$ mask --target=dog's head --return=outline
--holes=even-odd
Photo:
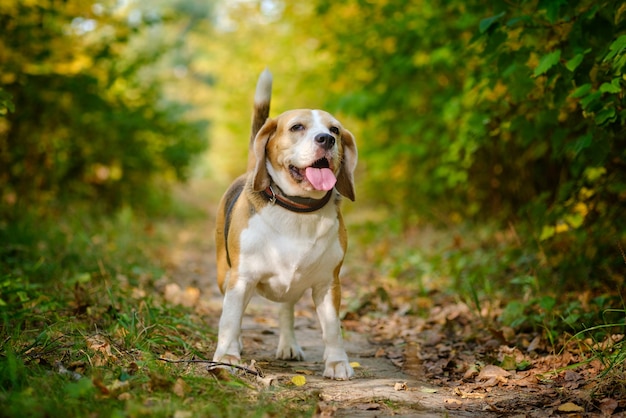
[[[255,162],[253,174],[253,186],[256,191],[265,190],[270,184],[270,178],[288,195],[307,197],[318,199],[325,195],[334,186],[340,194],[354,201],[355,197],[353,174],[357,161],[357,149],[353,135],[347,130],[330,114],[321,110],[291,110],[280,115],[274,119],[268,119],[256,135],[253,147]]]

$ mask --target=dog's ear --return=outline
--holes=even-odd
[[[257,134],[250,150],[249,163],[253,168],[252,174],[253,178],[253,187],[254,191],[261,191],[270,186],[270,178],[266,166],[266,147],[269,140],[275,132],[277,127],[277,121],[268,118]]]
[[[358,154],[355,140],[353,135],[347,130],[343,128],[341,137],[341,141],[343,149],[343,154],[340,169],[335,187],[339,193],[353,201],[355,200],[354,171],[356,167]]]

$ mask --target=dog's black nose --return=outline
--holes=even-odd
[[[322,133],[315,136],[315,142],[325,149],[327,150],[333,147],[335,143],[335,138],[331,135],[326,133]]]

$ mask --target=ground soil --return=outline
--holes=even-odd
[[[277,305],[255,296],[247,310],[243,323],[244,361],[262,371],[265,378],[259,380],[259,385],[274,385],[276,396],[290,398],[313,394],[319,398],[318,415],[342,417],[382,417],[386,416],[435,417],[447,416],[462,417],[518,416],[523,417],[566,416],[623,416],[624,401],[610,396],[592,399],[593,388],[598,384],[593,373],[574,370],[543,374],[574,362],[575,358],[564,359],[535,340],[517,344],[507,343],[502,330],[478,329],[481,325],[468,307],[456,299],[434,295],[429,303],[421,303],[426,312],[417,315],[393,300],[407,300],[407,289],[385,289],[385,284],[375,285],[376,272],[364,273],[363,264],[351,269],[350,263],[363,263],[359,257],[348,257],[343,282],[344,294],[343,321],[347,352],[352,362],[357,362],[356,377],[348,381],[335,381],[323,378],[321,331],[308,294],[301,300],[296,310],[296,332],[307,359],[301,363],[274,360],[274,351],[278,340]],[[169,247],[162,251],[168,274],[161,287],[171,301],[198,305],[198,309],[206,318],[208,327],[216,329],[221,309],[222,297],[215,282],[213,233],[214,203],[200,199],[197,189],[191,188],[179,197],[206,208],[206,217],[184,225],[178,225]],[[506,370],[498,366],[507,355],[518,360],[528,359],[534,366],[526,371]],[[293,376],[303,376],[306,382],[302,387],[292,384]],[[196,293],[187,289],[199,289],[200,297],[195,299]],[[192,295],[190,301],[185,300],[186,293]]]

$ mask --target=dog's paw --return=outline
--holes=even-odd
[[[214,362],[219,363],[223,363],[233,365],[239,365],[241,362],[241,357],[238,355],[228,354],[227,354],[219,356],[215,355],[213,359]]]
[[[228,354],[219,356],[214,354],[213,363],[207,367],[209,372],[223,376],[221,373],[226,372],[226,373],[235,374],[237,371],[237,367],[231,367],[234,366],[241,366],[241,360],[240,356],[236,355]]]
[[[302,350],[296,342],[292,344],[279,344],[276,353],[276,358],[283,360],[289,360],[300,361],[304,360],[304,355]]]
[[[354,371],[350,364],[347,360],[339,360],[337,361],[327,360],[325,365],[325,369],[323,375],[324,377],[337,380],[347,380],[354,376]]]

